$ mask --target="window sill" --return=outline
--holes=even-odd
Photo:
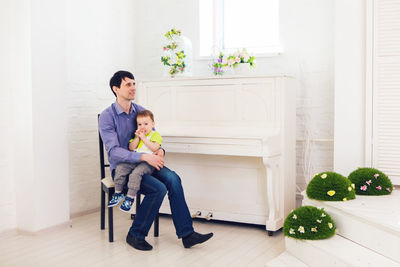
[[[257,58],[267,58],[279,56],[283,53],[283,48],[279,47],[274,47],[277,48],[270,52],[257,53],[253,53],[249,52],[250,55],[254,55],[257,61]],[[198,61],[207,61],[214,60],[217,58],[210,56],[203,56],[195,55],[194,59]],[[234,52],[225,52],[226,54],[230,54]]]
[[[267,58],[274,57],[282,55],[282,52],[273,52],[269,53],[262,53],[250,54],[255,56],[256,60],[259,58]],[[211,56],[195,56],[194,59],[198,61],[207,61],[214,60],[217,59]]]

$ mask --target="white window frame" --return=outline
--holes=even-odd
[[[208,60],[213,58],[213,56],[217,55],[220,50],[224,53],[231,53],[235,52],[239,48],[231,49],[227,49],[223,48],[223,31],[223,0],[214,0],[213,3],[213,32],[213,36],[214,50],[211,55],[205,56],[200,55],[200,44],[201,40],[200,33],[200,1],[202,0],[197,0],[197,14],[196,23],[197,23],[196,27],[198,30],[196,46],[195,53],[195,58],[199,60]],[[266,47],[267,52],[249,52],[258,58],[263,57],[270,57],[277,56],[284,52],[279,39],[279,44],[275,46]],[[279,25],[278,23],[278,33],[279,31]],[[224,1],[230,1],[226,0]]]

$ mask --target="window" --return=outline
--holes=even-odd
[[[199,30],[200,36],[199,56],[206,57],[212,55],[216,55],[220,50],[229,53],[245,47],[251,53],[265,54],[276,53],[281,52],[279,37],[279,0],[214,0],[199,0]]]

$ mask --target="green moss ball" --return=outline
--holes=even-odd
[[[392,193],[393,187],[392,183],[388,176],[382,172],[376,169],[372,168],[359,168],[351,173],[350,172],[349,178],[354,185],[355,183],[355,190],[356,194],[361,195],[387,195]]]
[[[323,209],[319,209],[315,207],[311,206],[304,206],[296,209],[290,213],[287,217],[284,222],[283,231],[284,235],[290,237],[298,239],[302,239],[315,240],[324,239],[334,236],[336,228],[334,223],[330,216]]]
[[[345,201],[355,199],[355,193],[354,186],[349,179],[335,172],[323,172],[315,175],[308,185],[306,191],[308,198],[313,199],[325,201]]]

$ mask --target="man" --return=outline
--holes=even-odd
[[[112,175],[114,178],[116,165],[123,162],[136,163],[142,161],[146,162],[157,169],[150,175],[143,175],[141,183],[140,192],[145,195],[126,238],[126,242],[138,250],[151,250],[152,247],[145,239],[162,203],[164,196],[168,192],[173,221],[178,238],[182,238],[182,241],[185,248],[189,248],[194,245],[205,242],[213,236],[213,233],[204,234],[200,234],[194,231],[191,217],[185,199],[180,177],[174,172],[164,166],[164,150],[160,149],[152,154],[137,153],[128,150],[128,143],[137,127],[136,122],[136,116],[138,111],[145,109],[131,101],[134,100],[136,90],[134,77],[130,72],[124,71],[117,71],[110,80],[110,87],[116,98],[116,102],[102,112],[99,119],[99,130],[107,151]]]

